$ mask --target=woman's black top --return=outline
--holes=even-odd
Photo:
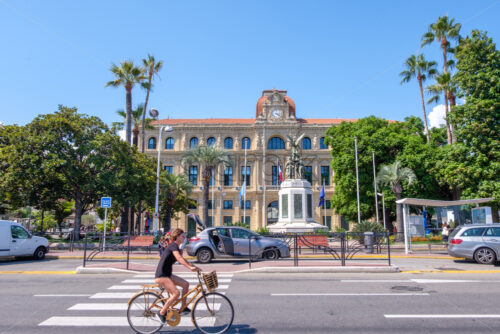
[[[172,242],[165,248],[161,257],[156,271],[155,278],[162,277],[171,277],[172,273],[172,268],[173,264],[177,261],[173,253],[175,251],[179,252],[179,248],[176,242]]]

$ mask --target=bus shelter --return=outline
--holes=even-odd
[[[410,216],[410,206],[417,206],[425,208],[430,207],[436,208],[440,214],[441,217],[445,217],[444,222],[454,221],[455,226],[474,223],[471,214],[465,215],[463,209],[460,209],[464,206],[479,208],[479,204],[491,202],[494,198],[488,198],[472,199],[449,201],[411,198],[405,198],[396,201],[397,204],[401,204],[403,207],[403,222],[404,230],[405,252],[406,254],[411,253],[411,236],[422,234],[422,228],[418,227],[424,224],[416,224],[412,218],[416,216]]]

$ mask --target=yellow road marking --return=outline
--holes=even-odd
[[[42,274],[46,275],[48,274],[59,275],[63,275],[76,274],[76,271],[0,271],[0,274],[29,274],[33,275]]]

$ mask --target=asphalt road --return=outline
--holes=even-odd
[[[232,301],[235,307],[235,320],[230,333],[447,333],[497,333],[500,329],[500,273],[478,274],[459,274],[453,273],[423,274],[229,274],[221,283],[221,289]],[[126,274],[114,275],[51,275],[1,274],[0,279],[0,333],[133,333],[128,326],[110,326],[110,318],[125,318],[125,310],[108,310],[107,305],[124,305],[128,299],[111,294],[135,291],[129,279],[148,280],[137,275]],[[188,320],[186,327],[177,327],[173,332],[188,333],[195,332]]]

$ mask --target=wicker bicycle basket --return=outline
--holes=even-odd
[[[211,272],[207,274],[203,274],[203,279],[208,290],[211,291],[217,288],[218,286],[218,281],[216,271],[211,271]]]

